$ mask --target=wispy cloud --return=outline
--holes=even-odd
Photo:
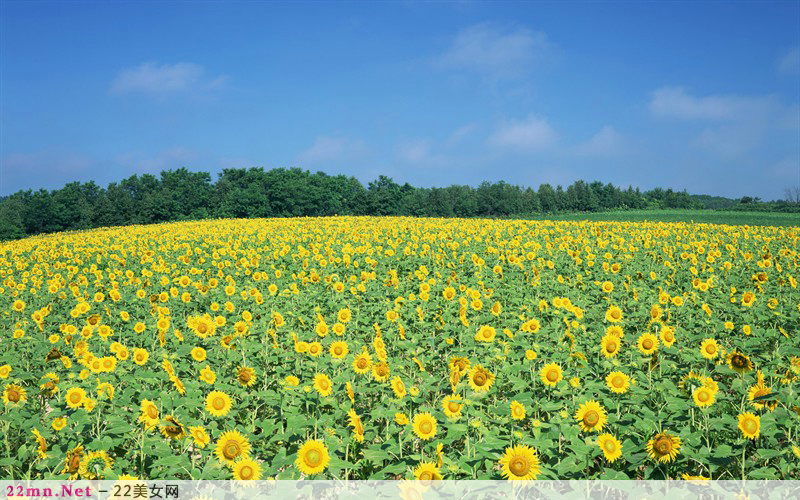
[[[332,163],[350,162],[362,159],[369,154],[369,150],[363,139],[338,136],[321,135],[316,137],[313,145],[298,155],[297,160],[300,164],[310,168]]]
[[[463,141],[467,137],[472,134],[476,131],[478,127],[475,123],[470,123],[458,128],[452,132],[445,143],[446,147],[452,147],[457,145]]]
[[[171,170],[183,167],[188,167],[188,164],[197,160],[199,156],[196,152],[184,147],[173,147],[159,152],[155,154],[146,154],[139,151],[126,152],[119,155],[116,158],[117,163],[127,167],[133,173],[142,174],[146,173],[155,174],[159,174],[163,170]]]
[[[587,156],[609,156],[617,154],[621,152],[623,147],[623,138],[611,125],[605,125],[590,139],[586,142],[575,146],[575,152],[580,155]]]
[[[716,95],[701,97],[692,96],[682,87],[662,87],[652,93],[650,104],[650,111],[657,116],[684,119],[719,120],[736,119],[766,112],[772,104],[771,99],[767,97],[750,97],[734,95]]]
[[[515,76],[552,57],[555,47],[548,39],[545,34],[522,27],[511,27],[490,23],[482,23],[465,29],[458,33],[445,53],[440,56],[437,62],[440,67],[472,71],[487,74],[494,77],[504,77]]]
[[[203,67],[197,64],[184,62],[173,64],[160,64],[148,62],[135,67],[122,70],[111,84],[111,92],[116,94],[135,93],[155,94],[160,95],[180,92],[202,90],[209,90],[221,87],[228,78],[224,76],[217,76],[213,77],[207,76]]]
[[[778,71],[783,74],[794,75],[800,74],[800,47],[795,47],[784,54],[778,61]]]
[[[522,151],[533,151],[545,149],[555,144],[559,136],[546,119],[531,114],[528,118],[518,121],[509,121],[502,123],[494,133],[488,138],[488,144],[494,147],[504,149],[512,149]]]

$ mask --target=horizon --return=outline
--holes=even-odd
[[[591,3],[437,2],[152,2],[27,2],[6,0],[0,6],[0,197],[23,190],[58,189],[70,182],[94,182],[101,187],[137,175],[180,169],[208,172],[214,181],[224,168],[293,168],[357,178],[364,186],[381,175],[421,188],[500,182],[536,189],[543,184],[568,186],[579,180],[649,190],[658,187],[700,195],[781,200],[785,189],[800,185],[800,2]]]

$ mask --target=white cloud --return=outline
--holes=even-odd
[[[555,49],[544,33],[532,31],[526,28],[511,29],[490,23],[483,23],[465,29],[457,34],[448,50],[439,58],[438,63],[443,67],[489,73],[495,76],[510,76],[518,73],[522,70],[551,57]]]
[[[795,75],[800,74],[800,47],[795,47],[781,57],[778,62],[778,71],[784,74]]]
[[[197,160],[198,154],[193,151],[183,147],[175,147],[161,151],[154,155],[148,155],[138,151],[124,153],[117,156],[117,162],[130,168],[131,172],[140,173],[158,174],[163,170],[172,170],[187,166],[187,163],[192,162]]]
[[[519,121],[511,121],[501,124],[496,131],[488,140],[490,145],[498,148],[523,150],[527,151],[540,150],[548,148],[558,140],[558,135],[546,119],[531,115],[527,119]]]
[[[353,161],[362,158],[368,153],[368,149],[363,140],[343,137],[321,135],[317,136],[313,145],[298,156],[298,161],[303,164],[315,164],[333,162],[342,162]]]
[[[417,139],[400,144],[397,148],[398,156],[404,161],[408,163],[415,164],[430,163],[435,158],[432,152],[433,142],[426,139]]]
[[[137,92],[153,94],[163,94],[195,90],[208,90],[218,88],[225,84],[226,76],[206,77],[204,67],[191,63],[161,64],[149,62],[133,68],[129,68],[120,72],[111,85],[111,92],[120,94]]]
[[[473,123],[469,123],[453,131],[449,137],[446,142],[446,146],[451,147],[456,145],[463,141],[466,137],[473,133],[477,129],[477,125]]]
[[[663,87],[653,92],[649,110],[658,116],[686,119],[724,120],[739,119],[756,114],[764,114],[772,105],[772,99],[768,97],[751,97],[732,95],[715,95],[703,97],[690,96],[683,87]]]
[[[623,138],[612,126],[606,125],[601,128],[590,140],[576,147],[576,151],[579,155],[594,156],[604,156],[613,155],[619,153],[623,146]]]

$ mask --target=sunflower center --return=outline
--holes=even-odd
[[[239,474],[242,479],[249,479],[253,477],[254,475],[254,471],[252,467],[245,465],[247,466],[244,466],[240,469]]]
[[[243,371],[239,373],[238,378],[240,382],[245,383],[249,382],[251,379],[251,377],[249,373],[245,371]]]
[[[599,414],[595,410],[591,410],[585,414],[583,418],[583,422],[586,426],[591,427],[596,426],[599,421]]]
[[[450,412],[455,413],[459,411],[461,407],[461,405],[455,402],[452,401],[448,403],[448,408]]]
[[[304,461],[308,466],[312,467],[316,467],[321,463],[322,457],[319,450],[310,450],[305,454]]]
[[[150,405],[147,409],[146,411],[149,417],[153,419],[157,418],[158,416],[158,411],[156,407],[152,405]]]
[[[222,410],[225,406],[225,402],[222,397],[218,397],[213,400],[212,405],[215,410]]]
[[[716,351],[716,346],[712,345],[714,344],[708,344],[705,349],[708,354],[714,354]]]
[[[433,475],[431,471],[424,471],[419,475],[419,479],[422,480],[433,480]]]
[[[80,465],[81,457],[80,455],[76,453],[77,454],[73,454],[69,461],[68,466],[68,470],[71,474],[77,471]]]
[[[231,460],[235,458],[240,455],[242,451],[240,446],[238,442],[232,441],[228,441],[225,445],[223,449],[223,455],[226,459]]]
[[[698,395],[698,400],[702,402],[705,402],[709,400],[709,395],[707,391],[701,390]]]
[[[365,369],[367,366],[367,360],[364,358],[359,358],[357,362],[357,365],[359,369]]]
[[[73,392],[70,396],[69,398],[71,403],[76,404],[80,403],[81,399],[82,399],[81,394],[77,392]]]
[[[202,323],[197,326],[197,331],[202,334],[203,334],[207,333],[208,329],[207,325],[206,325],[203,323]]]
[[[530,465],[524,457],[517,456],[512,459],[509,464],[509,468],[512,473],[516,476],[521,477],[526,475],[530,469]]]
[[[380,365],[377,369],[377,371],[378,375],[382,377],[388,375],[388,367],[384,366],[385,365]]]
[[[607,440],[604,445],[604,449],[608,452],[610,453],[616,451],[616,445],[613,441],[609,440]]]
[[[555,370],[551,370],[547,372],[546,377],[548,381],[552,382],[556,382],[558,378],[558,374]]]
[[[670,453],[672,449],[672,442],[669,438],[665,437],[660,437],[657,441],[655,445],[655,449],[662,455],[666,455]]]
[[[748,433],[755,433],[757,429],[757,425],[755,421],[751,419],[746,419],[743,425],[743,426]]]
[[[619,376],[615,376],[612,380],[612,385],[616,388],[620,388],[624,386],[624,381],[623,377],[618,375]]]
[[[643,340],[642,345],[644,349],[649,350],[653,348],[653,340],[648,338]]]
[[[669,342],[671,342],[673,339],[674,341],[674,334],[673,336],[672,332],[666,332],[664,335],[664,339]]]
[[[612,341],[607,344],[607,348],[608,352],[612,352],[616,351],[617,347],[617,343]]]
[[[487,379],[486,375],[482,372],[477,372],[473,378],[473,382],[478,386],[482,386],[486,384],[487,380]]]
[[[321,389],[325,390],[328,389],[329,385],[327,381],[323,379],[319,381],[319,385]]]
[[[619,319],[620,317],[620,312],[616,311],[612,311],[611,316],[615,319]]]
[[[742,368],[742,367],[746,366],[746,361],[744,357],[739,355],[736,355],[732,357],[732,364],[738,368]]]
[[[337,346],[334,350],[335,355],[339,356],[342,355],[343,348]]]
[[[432,426],[431,422],[427,421],[423,421],[419,426],[420,429],[423,434],[427,434],[432,432]]]
[[[19,402],[21,398],[20,394],[17,390],[12,388],[8,390],[7,395],[8,400],[15,403]]]

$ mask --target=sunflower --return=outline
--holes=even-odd
[[[373,365],[372,370],[372,374],[375,381],[381,382],[385,382],[389,379],[390,371],[389,365],[385,362],[382,361]]]
[[[445,415],[449,418],[457,419],[462,416],[461,412],[464,405],[460,402],[461,400],[461,396],[456,394],[452,394],[452,395],[445,397],[442,402],[443,408]]]
[[[646,447],[649,457],[663,463],[674,461],[681,447],[681,441],[679,437],[672,435],[665,431],[658,434],[648,441]]]
[[[140,348],[134,348],[133,353],[133,359],[136,364],[140,366],[144,365],[148,361],[149,355],[148,351],[144,349]]]
[[[311,475],[323,472],[328,465],[330,460],[328,450],[326,446],[322,441],[314,440],[307,440],[298,451],[295,464],[300,471],[306,475]]]
[[[402,399],[406,394],[406,389],[404,384],[400,377],[396,376],[391,380],[391,387],[397,399]]]
[[[195,361],[200,362],[204,361],[206,358],[206,350],[201,347],[194,347],[191,351],[191,356]]]
[[[225,432],[216,442],[216,446],[215,453],[221,463],[229,465],[234,465],[237,459],[249,457],[250,445],[249,441],[241,434],[237,430]]]
[[[730,369],[739,373],[746,373],[753,370],[753,365],[751,361],[748,356],[737,351],[734,351],[728,355],[727,360],[728,365]]]
[[[183,425],[178,422],[172,415],[168,415],[164,417],[164,424],[161,426],[160,430],[162,434],[165,438],[177,440],[185,436],[185,431]]]
[[[591,400],[582,404],[576,413],[575,417],[583,431],[588,432],[595,431],[600,432],[607,421],[606,413],[602,406],[598,403]]]
[[[200,370],[199,379],[204,382],[210,385],[214,383],[216,379],[216,375],[209,365]]]
[[[12,369],[12,368],[9,364],[5,364],[5,365],[0,366],[0,378],[4,378],[2,379],[8,378]]]
[[[502,468],[502,472],[503,476],[510,480],[532,480],[536,478],[540,471],[538,455],[536,449],[525,445],[519,445],[514,447],[509,447],[505,449],[505,453],[499,462]]]
[[[429,413],[421,413],[414,416],[412,427],[414,433],[422,440],[429,440],[436,434],[437,426],[436,419]]]
[[[422,462],[414,469],[413,474],[415,479],[423,481],[440,480],[442,479],[439,469],[434,462]]]
[[[675,328],[668,326],[663,326],[660,331],[659,334],[660,339],[664,346],[668,348],[674,344],[676,340],[675,333]]]
[[[313,382],[313,386],[316,391],[322,396],[328,396],[333,392],[333,387],[330,379],[327,375],[318,373],[314,377]]]
[[[70,479],[75,479],[79,473],[80,465],[83,455],[84,449],[82,445],[79,445],[67,452],[67,456],[65,460],[65,465],[61,472],[63,474],[70,474]]]
[[[774,410],[777,406],[779,402],[778,398],[767,400],[763,399],[758,401],[754,401],[759,398],[774,394],[771,387],[766,386],[762,381],[753,386],[752,385],[748,391],[748,399],[757,411],[766,407],[770,410]]]
[[[624,332],[621,326],[616,324],[614,325],[609,325],[606,329],[606,335],[608,335],[615,336],[619,338],[623,338],[624,336]]]
[[[195,445],[200,448],[204,448],[210,443],[210,438],[204,428],[200,426],[193,426],[189,428],[189,433],[193,440]]]
[[[361,375],[368,373],[371,367],[371,359],[370,355],[366,352],[362,352],[355,358],[352,365],[355,372]]]
[[[540,374],[541,381],[547,386],[551,387],[555,387],[557,383],[563,379],[563,372],[561,368],[557,363],[551,363],[546,365],[541,369]]]
[[[496,333],[496,329],[490,326],[484,325],[479,328],[479,329],[474,338],[476,341],[485,342],[491,342],[495,339]]]
[[[231,398],[225,393],[221,391],[212,391],[207,395],[205,408],[208,413],[215,417],[221,417],[227,415],[232,406]]]
[[[654,353],[657,349],[658,345],[658,340],[656,336],[650,333],[645,333],[639,337],[637,342],[639,350],[642,354],[646,355],[650,355]]]
[[[314,357],[318,357],[322,354],[323,350],[321,343],[316,341],[314,342],[309,343],[307,352],[310,356]]]
[[[59,431],[63,429],[67,424],[67,419],[64,417],[58,417],[53,420],[51,425],[54,430]]]
[[[244,458],[237,461],[233,464],[233,478],[236,480],[258,480],[261,476],[261,468],[258,463],[250,458]]]
[[[602,339],[601,344],[603,355],[607,358],[615,357],[618,353],[620,348],[620,337],[616,335],[607,333]]]
[[[102,479],[104,471],[110,471],[112,467],[113,461],[103,449],[99,451],[90,452],[81,459],[79,467],[79,474],[84,479]]]
[[[524,405],[515,400],[511,402],[510,409],[511,415],[514,420],[523,420],[526,415],[526,409]]]
[[[698,407],[708,407],[712,405],[715,401],[715,397],[716,393],[707,387],[703,386],[696,389],[692,394],[694,402]]]
[[[603,453],[606,460],[611,463],[615,461],[622,455],[621,444],[618,439],[608,433],[598,435],[597,443]]]
[[[612,282],[608,281],[606,281],[602,283],[602,291],[605,293],[610,293],[614,290],[614,286]]]
[[[606,378],[606,384],[612,392],[619,394],[623,394],[627,392],[630,384],[630,380],[629,376],[619,371],[614,371],[609,374]]]
[[[475,365],[472,369],[469,375],[469,384],[472,389],[477,392],[487,392],[491,387],[495,378],[495,375],[485,369],[480,365]]]
[[[362,421],[360,417],[356,413],[353,409],[350,409],[348,413],[348,425],[353,428],[354,436],[355,440],[359,442],[363,442],[364,438],[364,429]]]
[[[718,355],[719,351],[719,347],[715,339],[709,338],[703,340],[700,347],[701,353],[703,357],[710,360],[714,358]]]
[[[749,307],[753,305],[756,299],[754,294],[750,292],[743,292],[741,302],[743,306]]]
[[[5,405],[14,407],[21,406],[27,400],[26,391],[23,387],[15,384],[7,384],[3,393],[3,401]]]
[[[348,346],[346,342],[338,341],[331,344],[329,351],[331,355],[334,359],[344,359],[348,353]]]
[[[461,373],[465,373],[469,370],[470,366],[470,361],[465,357],[451,357],[448,364],[451,370],[455,370]]]
[[[744,437],[750,439],[755,439],[759,437],[760,431],[760,417],[750,413],[746,413],[738,415],[738,427],[741,431]]]
[[[395,413],[395,421],[398,425],[405,426],[403,425],[408,425],[409,421],[408,417],[403,413],[397,412],[399,413]]]
[[[610,306],[605,315],[606,320],[613,323],[617,323],[621,321],[623,316],[622,311],[619,307],[613,305]]]
[[[241,385],[245,387],[249,387],[255,384],[256,380],[255,372],[253,368],[242,366],[237,367],[237,380]]]
[[[47,447],[46,442],[44,438],[39,431],[40,430],[33,428],[32,432],[37,442],[37,456],[40,458],[47,458]]]
[[[160,421],[158,408],[154,402],[145,399],[142,400],[140,409],[141,413],[138,420],[143,423],[146,429],[151,429],[157,426]]]

